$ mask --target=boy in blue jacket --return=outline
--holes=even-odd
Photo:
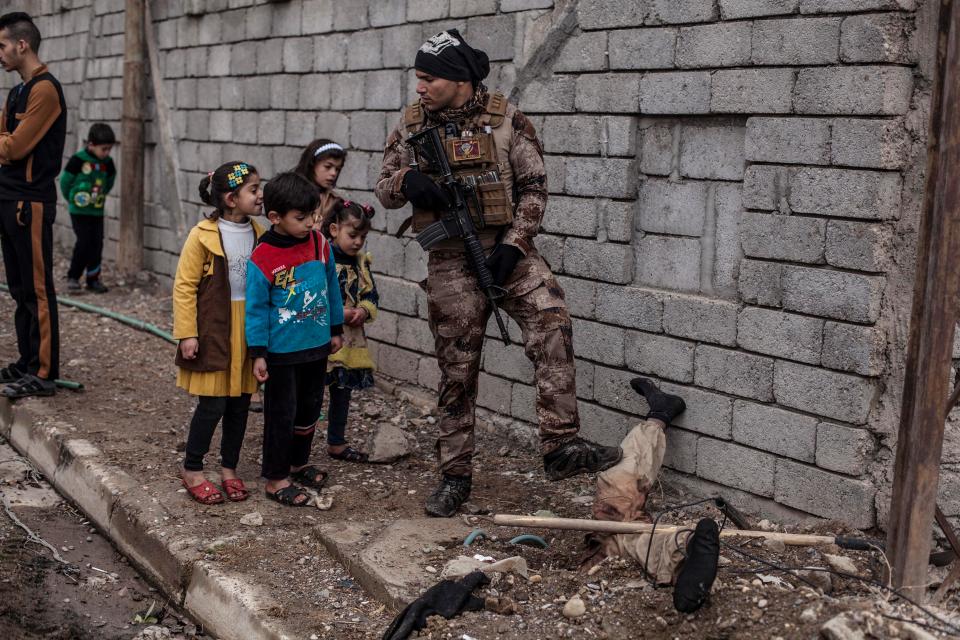
[[[256,379],[266,383],[264,395],[264,433],[262,467],[266,497],[288,506],[307,506],[310,496],[298,484],[320,490],[327,479],[327,473],[308,463],[316,424],[321,415],[328,356],[340,350],[343,318],[343,307],[332,248],[322,234],[314,229],[313,213],[319,205],[319,195],[315,186],[298,174],[287,172],[275,176],[263,190],[263,203],[272,227],[260,239],[249,260],[246,289],[246,340]]]

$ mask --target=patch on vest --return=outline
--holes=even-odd
[[[459,139],[454,142],[452,146],[453,150],[454,160],[458,162],[477,159],[481,158],[480,140],[476,138],[468,138],[466,139]]]
[[[430,38],[420,47],[420,51],[433,55],[437,55],[448,47],[455,47],[461,45],[460,41],[446,32],[442,32]]]

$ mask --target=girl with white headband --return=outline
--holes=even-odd
[[[316,185],[320,192],[320,205],[315,216],[317,223],[325,219],[331,212],[335,203],[343,198],[334,191],[337,181],[345,163],[347,152],[341,145],[329,139],[322,138],[313,141],[305,148],[294,171],[302,175]]]

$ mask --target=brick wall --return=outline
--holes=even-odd
[[[341,187],[370,203],[384,139],[414,92],[410,64],[423,38],[453,25],[494,61],[489,85],[503,89],[533,119],[544,143],[551,196],[538,245],[561,278],[574,319],[580,403],[585,433],[606,442],[617,441],[646,409],[626,384],[634,374],[650,375],[687,399],[689,410],[669,432],[669,476],[700,492],[719,489],[748,507],[785,519],[811,514],[869,527],[886,518],[922,181],[933,1],[910,0],[397,0],[336,2],[332,0],[159,0],[151,2],[162,96],[150,102],[147,257],[151,270],[170,277],[183,232],[200,214],[196,186],[203,174],[227,159],[248,159],[266,176],[293,165],[302,146],[317,136],[333,137],[351,148]],[[116,122],[120,112],[123,0],[45,0],[30,2],[46,38],[42,55],[66,85],[73,132],[98,118]],[[419,281],[426,276],[424,256],[415,243],[392,235],[408,212],[379,210],[369,242],[382,291],[383,314],[371,328],[382,373],[434,389],[439,379]],[[484,357],[478,404],[497,415],[498,424],[533,422],[533,372],[521,349],[490,340]],[[942,496],[949,514],[960,515],[960,427],[948,429]]]

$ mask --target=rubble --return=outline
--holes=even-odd
[[[399,427],[390,423],[380,423],[367,444],[367,450],[370,456],[370,462],[385,464],[393,463],[409,455],[412,449],[409,437],[405,431]]]

